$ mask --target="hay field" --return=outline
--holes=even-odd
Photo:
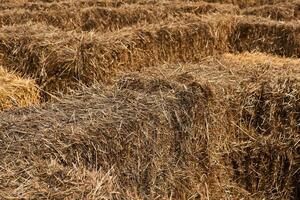
[[[151,199],[250,200],[296,200],[300,198],[300,1],[294,0],[80,0],[0,0],[0,199],[117,199]]]

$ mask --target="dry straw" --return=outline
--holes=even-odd
[[[94,194],[102,193],[104,198],[165,199],[186,199],[198,197],[202,199],[230,199],[234,198],[257,199],[292,199],[299,194],[299,137],[297,120],[299,116],[299,88],[297,65],[280,65],[280,58],[261,54],[246,54],[236,57],[234,62],[230,65],[230,60],[236,56],[229,54],[218,58],[210,57],[195,65],[163,65],[158,68],[146,69],[141,72],[122,76],[116,80],[114,86],[99,86],[84,89],[65,96],[56,102],[46,104],[43,108],[20,110],[1,113],[0,132],[2,147],[7,151],[1,151],[1,165],[5,166],[5,170],[0,171],[2,179],[0,196],[4,198],[25,197],[29,194],[36,198],[75,198],[79,196],[94,199],[100,198]],[[265,59],[278,60],[278,65],[272,66]],[[96,187],[94,179],[102,178],[101,187]],[[15,174],[19,174],[19,178],[9,182]],[[84,180],[81,175],[83,171],[87,174]],[[290,59],[287,64],[299,61]],[[90,178],[97,171],[98,177]],[[246,60],[243,64],[242,57]]]
[[[21,73],[31,76],[37,79],[39,84],[47,91],[56,91],[73,85],[80,81],[87,84],[91,84],[95,81],[107,81],[118,72],[123,71],[137,70],[143,67],[152,66],[164,62],[193,61],[197,61],[206,56],[227,48],[226,40],[222,40],[223,34],[227,27],[222,27],[219,22],[210,21],[211,17],[206,17],[200,18],[190,15],[182,17],[180,21],[172,20],[160,24],[150,25],[127,29],[112,33],[100,34],[92,32],[88,33],[65,32],[52,28],[36,24],[37,25],[15,26],[2,28],[0,35],[0,50],[4,55],[4,63],[8,68],[16,70]],[[226,19],[222,23],[226,24]]]
[[[298,36],[300,28],[300,25],[298,21],[293,21],[285,23],[257,17],[251,17],[239,16],[236,20],[235,30],[232,34],[231,41],[232,50],[240,52],[249,51],[258,51],[267,53],[271,53],[277,55],[292,57],[299,57],[300,53],[299,43]]]
[[[39,92],[36,85],[35,85],[34,81],[26,79],[23,79],[15,75],[10,73],[5,70],[0,66],[0,110],[1,110],[13,107],[22,107],[39,104]]]
[[[57,91],[71,87],[75,87],[79,81],[89,85],[95,82],[107,82],[116,74],[122,71],[138,70],[144,67],[156,65],[165,62],[196,62],[208,55],[231,51],[235,52],[258,51],[293,57],[298,57],[299,53],[298,31],[300,23],[296,22],[283,23],[261,18],[219,14],[211,14],[198,17],[192,14],[182,14],[180,18],[169,18],[159,24],[150,24],[123,29],[112,33],[85,32],[81,33],[73,31],[67,32],[40,24],[2,27],[0,35],[0,50],[4,55],[4,66],[36,79],[43,89],[50,92]],[[139,22],[141,16],[133,14],[129,24],[135,20]],[[119,20],[121,24],[126,25],[126,21]]]
[[[49,9],[33,10],[24,8],[22,9],[9,9],[0,13],[0,26],[23,24],[27,22],[42,23],[60,28],[66,30],[74,30],[72,29],[88,31],[93,30],[104,32],[116,30],[125,27],[145,23],[157,23],[166,19],[169,17],[177,17],[185,13],[189,13],[197,15],[209,13],[239,14],[239,10],[237,6],[228,5],[214,4],[202,2],[192,3],[170,2],[163,2],[165,3],[143,5],[137,4],[125,5],[121,7],[108,7],[96,4],[94,5],[83,5],[79,7],[77,4],[70,4],[69,6],[62,4],[50,10]]]
[[[295,59],[286,59],[264,54],[246,54],[239,55],[227,54],[218,58],[208,58],[200,64],[179,66],[175,67],[165,66],[155,72],[151,70],[142,73],[149,73],[156,77],[163,74],[168,79],[175,79],[187,84],[190,80],[208,84],[214,96],[209,109],[212,114],[208,125],[210,142],[207,149],[213,149],[210,153],[211,158],[220,164],[219,169],[225,169],[227,174],[231,174],[230,179],[249,192],[254,199],[293,199],[299,196],[299,184],[300,176],[299,169],[300,161],[299,156],[300,142],[298,121],[300,101],[299,86],[299,61]]]
[[[209,2],[220,3],[224,3],[237,5],[243,8],[251,6],[258,6],[272,4],[270,5],[285,2],[290,2],[294,0],[205,0],[203,1]],[[198,0],[185,0],[188,1],[200,1]]]
[[[215,163],[211,160],[208,147],[209,137],[207,130],[211,93],[209,87],[193,82],[183,85],[175,81],[159,78],[155,78],[135,74],[122,77],[114,87],[85,88],[70,95],[66,95],[56,103],[50,103],[40,108],[30,110],[0,113],[0,130],[1,146],[7,151],[0,151],[0,164],[6,168],[0,171],[1,183],[0,198],[30,197],[35,198],[58,198],[121,199],[153,199],[157,198],[182,199],[196,198],[207,199],[218,199],[247,194],[233,189],[237,187],[226,178],[225,173],[219,174]],[[19,178],[11,181],[17,174]]]
[[[267,5],[249,8],[245,8],[242,12],[242,14],[247,15],[253,15],[265,17],[270,18],[276,20],[294,20],[299,19],[299,11],[300,5],[299,1],[293,1],[295,2],[287,3],[283,3],[272,5]]]

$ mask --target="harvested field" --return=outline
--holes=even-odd
[[[39,92],[37,87],[34,82],[35,81],[24,79],[23,79],[13,74],[8,72],[5,70],[0,66],[0,110],[1,110],[13,107],[24,107],[32,105],[38,105],[39,103]]]
[[[176,1],[164,0],[79,0],[0,0],[0,199],[123,199],[144,199],[259,200],[263,199],[278,200],[296,200],[300,198],[300,136],[299,132],[300,116],[300,50],[298,11],[299,1],[259,0],[248,1],[214,0],[180,0]]]

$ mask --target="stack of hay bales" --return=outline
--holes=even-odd
[[[117,79],[113,86],[97,86],[77,91],[63,97],[56,102],[46,104],[42,108],[21,110],[0,113],[0,134],[1,145],[6,151],[1,151],[0,164],[6,166],[0,173],[0,177],[5,177],[1,183],[0,196],[4,198],[22,197],[30,194],[37,198],[45,196],[49,198],[72,198],[83,197],[97,199],[92,194],[101,194],[105,197],[119,199],[126,198],[143,199],[166,198],[181,199],[197,198],[206,199],[252,199],[292,199],[299,195],[299,159],[300,139],[298,127],[300,100],[298,79],[299,73],[298,67],[299,61],[291,59],[284,65],[281,58],[262,54],[245,54],[237,56],[228,54],[217,58],[208,58],[196,65],[163,65],[158,68],[146,69],[140,73],[126,74]],[[95,184],[95,180],[104,179],[99,190]],[[80,174],[83,170],[87,174],[84,182]],[[91,176],[96,170],[100,173],[93,180]],[[278,62],[273,67],[266,58]],[[17,173],[20,177],[14,181],[5,181],[13,178]]]
[[[6,168],[0,171],[1,180],[0,193],[1,198],[27,197],[36,198],[85,198],[98,199],[101,194],[106,198],[121,199],[154,199],[158,198],[185,199],[193,198],[210,199],[225,199],[231,196],[238,197],[246,196],[248,192],[241,192],[235,184],[230,182],[225,173],[220,170],[211,156],[210,136],[207,127],[210,120],[209,110],[212,96],[209,86],[195,82],[183,84],[175,80],[135,74],[131,74],[120,78],[114,86],[87,88],[65,96],[55,103],[49,103],[40,108],[13,111],[0,113],[0,146],[7,151],[0,151],[0,164]],[[87,178],[83,179],[82,171],[86,173]],[[19,178],[10,181],[17,173]],[[95,172],[98,176],[92,177]]]
[[[33,105],[37,105],[39,102],[39,93],[38,89],[33,80],[25,79],[23,79],[15,75],[10,73],[5,70],[0,66],[0,110],[9,108],[14,107],[21,107]]]

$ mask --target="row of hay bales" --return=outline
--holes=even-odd
[[[294,2],[286,3],[280,3],[273,5],[267,5],[255,7],[245,8],[241,13],[245,15],[254,15],[258,16],[267,17],[276,20],[287,20],[285,21],[292,20],[296,20],[300,18],[300,12],[299,14],[300,8],[300,1],[292,1]]]
[[[38,105],[40,100],[39,95],[39,91],[37,86],[34,82],[33,80],[25,79],[21,78],[16,75],[5,70],[0,65],[0,110],[7,109],[13,107],[23,107],[35,105]]]
[[[297,199],[299,192],[299,153],[300,147],[299,125],[299,77],[298,61],[290,59],[284,66],[285,59],[270,57],[276,64],[264,58],[270,58],[262,54],[247,54],[236,56],[230,53],[218,58],[212,57],[193,65],[165,65],[135,73],[128,74],[116,79],[113,86],[96,86],[76,91],[40,108],[18,110],[0,113],[0,120],[1,166],[5,166],[0,172],[1,179],[0,190],[0,198],[40,198],[136,199],[265,199]]]
[[[50,10],[42,10],[34,11],[26,9],[16,9],[3,11],[0,15],[0,27],[4,26],[28,23],[26,22],[43,23],[60,28],[64,30],[67,30],[102,31],[100,32],[117,30],[123,27],[137,25],[143,23],[156,23],[167,19],[171,17],[179,17],[183,14],[188,13],[198,15],[210,13],[231,14],[255,15],[263,17],[269,17],[276,20],[290,20],[297,19],[297,11],[300,3],[295,2],[288,4],[269,5],[260,7],[255,7],[241,10],[236,6],[228,4],[217,4],[202,2],[185,3],[181,2],[162,2],[158,4],[149,4],[143,5],[137,4],[125,5],[118,7],[108,7],[101,5],[86,5],[89,7],[75,5],[71,6],[63,6]]]
[[[91,31],[91,30],[103,32],[116,30],[127,26],[131,26],[143,23],[157,23],[171,17],[178,17],[185,13],[189,13],[197,15],[208,13],[213,13],[215,12],[227,14],[238,14],[239,10],[236,6],[216,4],[211,4],[203,2],[193,3],[171,2],[165,2],[158,5],[140,5],[138,4],[126,5],[117,8],[113,7],[93,6],[85,8],[86,7],[62,7],[51,11],[47,10],[43,11],[32,11],[25,9],[17,9],[4,11],[0,15],[0,27],[10,25],[23,24],[27,22],[42,23],[60,28],[64,30],[78,30]]]
[[[172,18],[157,24],[149,24],[106,33],[84,32],[80,33],[73,31],[66,32],[55,28],[39,24],[30,24],[19,26],[9,26],[0,28],[0,51],[4,56],[3,65],[22,74],[36,79],[41,88],[49,92],[64,90],[66,88],[76,86],[79,81],[85,84],[91,84],[95,82],[109,82],[113,76],[121,71],[133,71],[167,62],[197,62],[207,56],[227,52],[233,52],[258,51],[282,56],[299,57],[299,42],[298,38],[300,26],[298,22],[283,23],[255,17],[246,17],[231,15],[212,14],[199,17],[187,14],[181,16],[180,20]]]
[[[47,91],[59,90],[71,86],[79,80],[86,84],[89,84],[95,81],[105,82],[118,72],[122,71],[137,70],[143,67],[152,66],[164,62],[190,62],[199,60],[205,56],[210,55],[215,51],[226,46],[221,46],[222,39],[217,45],[216,42],[219,32],[211,32],[212,25],[215,31],[219,23],[209,22],[211,18],[205,18],[201,19],[193,16],[187,16],[178,21],[174,20],[159,24],[149,25],[119,31],[111,33],[99,34],[91,32],[87,33],[65,32],[49,27],[41,25],[26,25],[5,27],[1,29],[0,38],[0,52],[5,55],[3,61],[6,67],[17,71],[28,76],[36,78],[39,85]]]
[[[78,1],[71,0],[68,0],[64,1],[53,1],[49,2],[37,1],[17,1],[11,2],[13,1],[1,3],[0,8],[1,11],[5,11],[17,9],[24,9],[30,11],[51,11],[59,9],[64,9],[72,7],[87,7],[92,6],[113,7],[119,7],[125,3],[134,3],[137,1],[133,0],[116,0],[112,1],[108,0],[76,0]]]
[[[293,2],[296,0],[205,0],[203,1],[214,3],[219,3],[232,4],[240,6],[242,8],[255,6],[270,5],[286,2]],[[202,1],[200,0],[185,0],[188,1]]]

